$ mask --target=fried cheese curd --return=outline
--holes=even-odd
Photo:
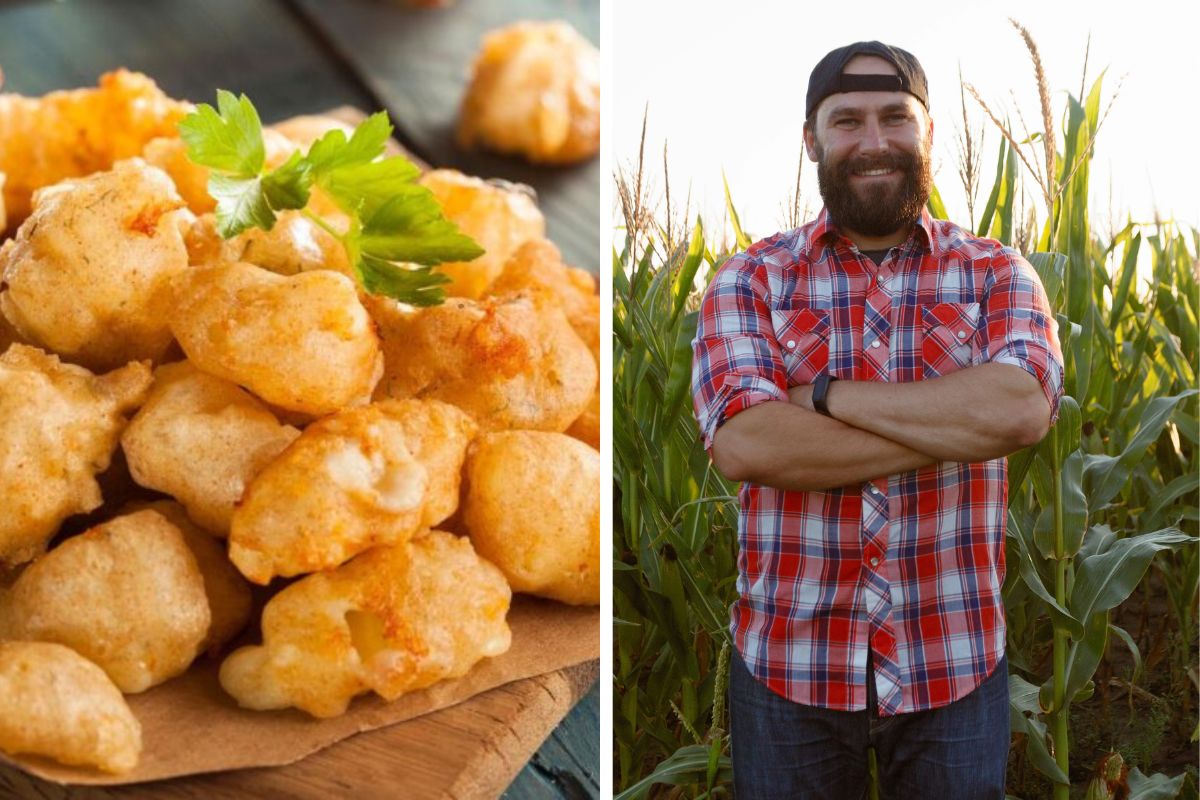
[[[386,368],[375,397],[436,399],[456,405],[474,417],[481,430],[522,429],[563,431],[584,411],[598,383],[596,361],[568,323],[561,309],[542,292],[476,300],[452,298],[442,305],[413,311],[380,297],[369,302],[382,339]]]
[[[137,159],[117,163],[113,170],[63,182],[35,194],[33,214],[20,226],[12,246],[0,255],[0,277],[7,288],[0,296],[0,311],[26,339],[91,369],[110,369],[133,360],[161,358],[170,345],[171,279],[187,270],[187,254],[178,217],[183,204],[169,178],[159,170]]]
[[[30,212],[33,191],[72,178],[110,169],[116,161],[139,155],[148,141],[159,136],[177,137],[177,123],[192,110],[191,104],[169,99],[148,76],[119,68],[100,77],[98,87],[54,92],[41,97],[26,97],[14,94],[0,94],[0,170],[7,174],[4,195],[10,224],[19,224]]]
[[[598,152],[600,139],[600,51],[566,22],[532,22],[526,20],[491,32],[484,38],[460,112],[458,140],[467,149],[479,145],[499,153],[519,155],[534,163],[567,164],[591,158]]]
[[[62,363],[58,357],[26,345],[14,344],[0,358],[0,497],[4,498],[4,511],[0,516],[0,566],[21,564],[39,555],[66,517],[96,509],[103,501],[95,476],[107,469],[126,421],[125,415],[141,404],[151,383],[149,363],[133,363],[100,377],[79,366]]]
[[[190,263],[197,265],[210,265],[240,261],[256,265],[275,273],[286,276],[314,270],[327,269],[354,277],[344,246],[332,235],[298,211],[284,211],[279,213],[271,232],[253,227],[228,240],[222,238],[217,230],[215,215],[205,214],[198,217],[184,235]]]
[[[244,707],[262,710],[295,706],[319,718],[343,714],[352,697],[371,690],[388,700],[446,679],[462,676],[480,659],[505,653],[511,644],[511,632],[505,620],[512,595],[499,570],[476,555],[468,540],[440,531],[432,531],[406,544],[373,548],[333,571],[310,575],[285,588],[267,603],[262,616],[263,644],[238,649],[220,666],[220,685]]]
[[[469,262],[452,262],[439,265],[438,270],[453,279],[446,287],[447,295],[475,299],[483,295],[514,251],[524,242],[545,236],[545,219],[537,207],[531,191],[517,185],[496,181],[487,181],[452,170],[439,169],[427,172],[420,179],[420,184],[431,191],[446,217],[484,249],[485,253]]]
[[[200,371],[188,360],[158,367],[148,398],[122,435],[121,442],[133,479],[141,486],[169,494],[182,504],[190,518],[213,535],[227,536],[235,507],[241,499],[250,480],[301,434],[296,428],[281,423],[262,402],[232,382]]]
[[[252,608],[252,597],[249,585],[228,559],[223,545],[189,519],[183,507],[169,499],[141,504],[132,504],[124,509],[123,514],[148,509],[158,513],[178,529],[194,558],[203,578],[205,593],[210,610],[211,620],[207,635],[200,646],[213,655],[227,642],[240,633],[249,621]]]
[[[600,602],[600,543],[599,526],[600,456],[598,451],[564,434],[529,431],[507,431],[481,435],[471,447],[466,466],[466,489],[463,500],[463,520],[478,553],[501,569],[514,591],[533,594],[577,605],[594,605]]]
[[[546,239],[536,239],[522,245],[506,263],[502,272],[493,284],[490,293],[499,295],[533,289],[546,291],[559,303],[572,327],[589,348],[599,366],[599,317],[600,303],[595,279],[589,272],[565,264],[557,247]],[[600,390],[598,385],[587,407],[565,432],[598,449],[600,437]]]
[[[144,510],[110,520],[66,541],[27,567],[5,594],[0,605],[0,638],[7,639],[56,642],[72,648],[102,668],[123,693],[138,693],[185,671],[200,651],[209,633],[211,618],[203,576],[180,530],[156,511]]]
[[[318,270],[285,277],[250,264],[237,262],[188,269],[175,280],[175,306],[170,325],[185,354],[199,369],[246,387],[263,400],[284,409],[319,416],[368,400],[383,370],[379,340],[369,315],[359,300],[355,283],[345,276],[328,270]]]
[[[277,575],[285,577],[333,568],[376,544],[402,544],[426,526],[440,522],[457,508],[460,473],[466,449],[475,432],[475,425],[464,412],[444,403],[385,401],[361,408],[349,409],[317,421],[252,481],[233,515],[229,543],[229,558],[249,580],[264,585]]]
[[[111,773],[127,772],[137,765],[142,747],[141,728],[120,691],[100,668],[68,647],[44,642],[0,641],[0,696],[4,702],[4,713],[0,715],[0,749],[11,754],[25,753],[46,756],[65,764],[92,766]]]

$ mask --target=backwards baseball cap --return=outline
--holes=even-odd
[[[815,66],[810,76],[806,102],[806,117],[811,118],[819,104],[827,97],[836,93],[863,91],[900,91],[914,95],[928,110],[928,88],[924,71],[915,57],[903,49],[889,46],[877,41],[870,41],[851,44],[831,51]],[[880,57],[892,64],[898,70],[896,75],[868,74],[842,74],[846,64],[857,55],[871,55]]]

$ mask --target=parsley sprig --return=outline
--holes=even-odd
[[[451,279],[431,267],[447,261],[469,261],[485,252],[445,217],[431,192],[417,183],[419,168],[401,156],[382,158],[392,127],[385,112],[376,113],[360,124],[349,138],[340,130],[332,130],[313,143],[306,154],[294,153],[286,163],[267,171],[265,148],[259,115],[249,98],[218,90],[216,108],[204,103],[178,124],[190,161],[210,169],[208,191],[217,200],[216,217],[219,234],[227,240],[250,228],[273,229],[278,211],[297,208],[341,242],[364,289],[419,306],[437,305],[446,298],[442,286]],[[313,187],[319,187],[351,221],[344,232],[307,208]]]

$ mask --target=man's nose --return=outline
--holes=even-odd
[[[880,153],[886,153],[888,149],[888,144],[884,129],[879,120],[869,116],[864,121],[859,147],[860,151],[873,154]]]

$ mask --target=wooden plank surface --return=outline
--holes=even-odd
[[[357,800],[404,798],[417,800],[471,800],[497,797],[541,744],[546,734],[597,681],[599,662],[589,662],[573,668],[502,686],[460,704],[390,727],[352,737],[288,766],[194,776],[126,787],[63,786],[36,779],[15,768],[0,764],[0,797],[88,800],[234,800],[240,798],[291,798],[309,800],[352,796]],[[572,800],[597,797],[598,763],[570,773],[560,794],[533,794],[540,790],[560,791],[540,776],[523,789],[514,785],[504,796],[512,798],[563,797]],[[551,758],[551,766],[535,767],[532,771],[553,774],[561,760]]]
[[[416,11],[385,0],[350,0],[333,4],[290,0],[91,0],[87,2],[40,0],[0,0],[0,67],[6,75],[3,90],[32,94],[94,84],[99,74],[120,65],[148,73],[172,96],[211,102],[218,87],[249,94],[267,122],[340,105],[389,110],[397,124],[397,137],[417,155],[438,165],[529,184],[537,190],[550,233],[573,263],[597,272],[599,168],[596,162],[569,169],[533,168],[511,159],[457,152],[448,136],[469,65],[484,31],[517,19],[566,18],[595,43],[599,39],[598,0],[464,0],[447,10]],[[500,740],[484,735],[450,747],[442,737],[410,744],[401,726],[359,735],[289,767],[181,779],[152,785],[162,795],[104,790],[65,789],[0,768],[0,797],[162,796],[167,797],[494,797],[594,679],[595,663],[586,671],[573,670],[506,686],[431,716],[444,731],[477,732],[474,721],[513,718]],[[503,795],[514,800],[598,797],[599,693],[594,687]],[[428,793],[378,793],[408,773],[429,778]],[[227,780],[236,794],[219,795]],[[460,777],[481,771],[488,779]],[[406,753],[421,754],[414,764]]]

